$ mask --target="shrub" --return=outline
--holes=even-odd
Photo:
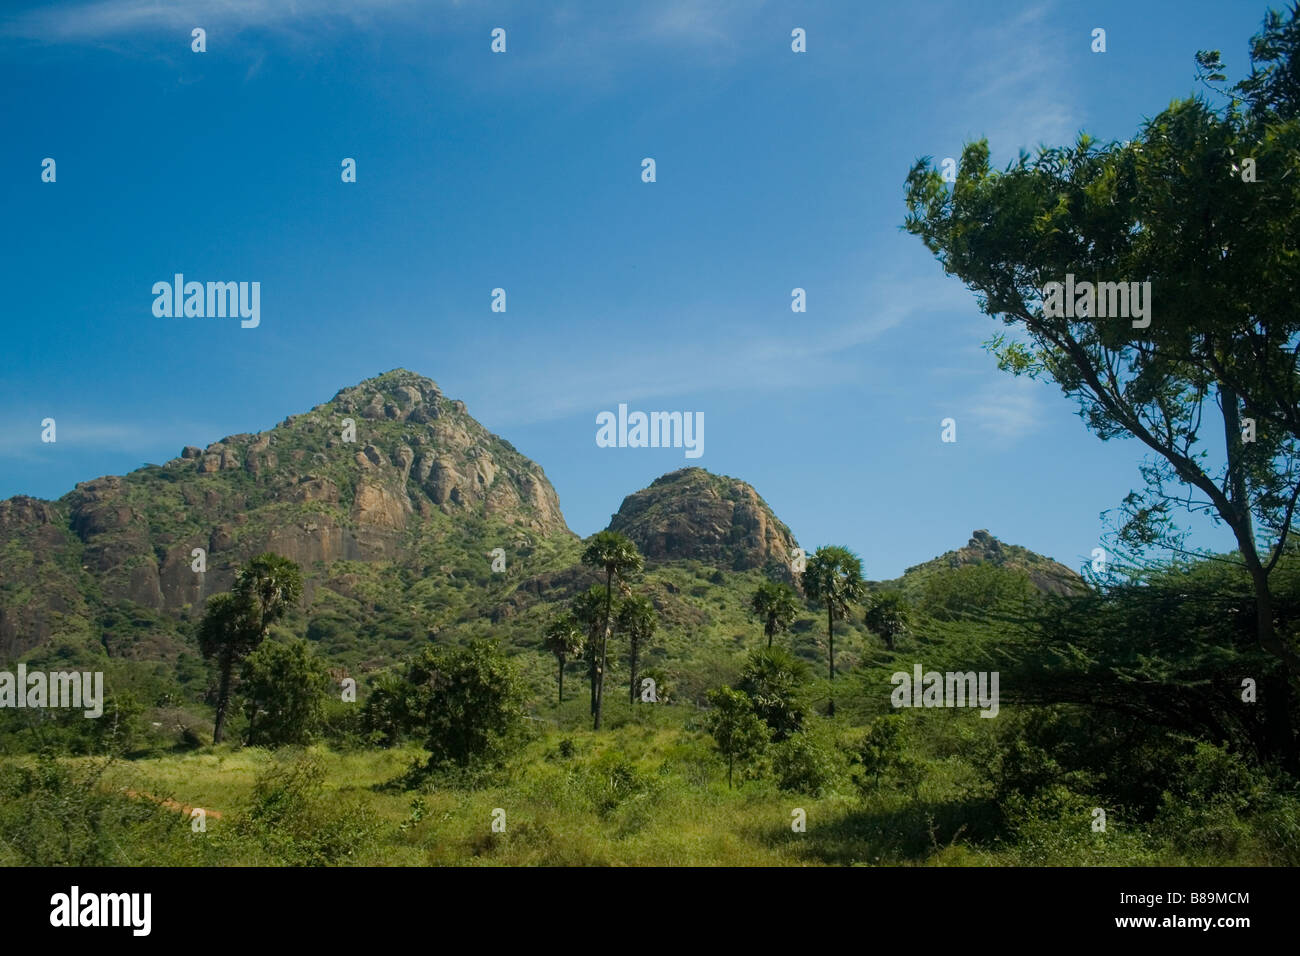
[[[800,687],[807,680],[808,664],[782,648],[774,647],[752,652],[741,674],[738,689],[750,697],[754,711],[770,729],[772,741],[779,742],[798,732],[803,722],[805,712],[797,697]]]
[[[874,719],[856,748],[855,760],[863,769],[858,781],[859,787],[865,791],[877,790],[884,781],[916,792],[923,776],[921,764],[910,754],[903,716],[892,714]]]
[[[839,767],[836,752],[806,733],[796,733],[776,746],[773,756],[773,767],[779,788],[784,791],[821,796],[832,788],[839,773]]]
[[[253,792],[242,814],[233,827],[233,839],[248,841],[270,856],[274,863],[297,866],[332,865],[354,861],[359,851],[373,843],[380,830],[379,821],[358,798],[323,793],[324,770],[319,760],[309,751],[281,751],[255,781]]]

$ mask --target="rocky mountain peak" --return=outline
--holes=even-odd
[[[644,489],[626,497],[608,527],[630,537],[649,561],[695,559],[733,570],[768,568],[774,573],[788,577],[791,553],[798,544],[787,526],[778,519],[752,486],[738,479],[713,474],[702,468],[689,467],[661,476]]]
[[[985,563],[1024,571],[1038,589],[1048,593],[1063,594],[1075,592],[1082,586],[1082,580],[1077,573],[1066,566],[1023,547],[1003,543],[987,530],[974,530],[968,542],[964,547],[948,552],[922,564],[907,569],[906,574]]]
[[[0,504],[0,525],[13,544],[0,558],[0,651],[27,648],[49,636],[62,615],[90,619],[97,603],[129,602],[170,616],[193,612],[211,595],[229,588],[237,565],[261,551],[275,551],[302,565],[309,597],[332,578],[335,561],[387,562],[413,569],[486,562],[487,535],[496,543],[529,547],[546,537],[571,538],[554,490],[541,467],[472,418],[462,403],[446,399],[434,381],[400,368],[340,390],[333,399],[263,432],[232,434],[205,446],[187,445],[170,462],[81,483],[56,503],[18,496]],[[35,575],[46,582],[35,592],[22,584]],[[204,571],[194,567],[194,550],[203,551]],[[8,604],[30,596],[30,607]]]

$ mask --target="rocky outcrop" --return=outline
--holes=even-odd
[[[648,487],[625,498],[617,514],[613,516],[608,528],[630,537],[649,561],[692,559],[734,570],[767,568],[778,574],[788,574],[791,557],[797,542],[786,525],[780,521],[751,485],[737,479],[715,475],[701,468],[686,468],[660,477]]]
[[[1082,578],[1067,566],[1022,547],[1003,543],[986,530],[975,530],[965,547],[948,552],[920,565],[908,568],[903,576],[984,563],[1024,572],[1035,587],[1045,593],[1064,595],[1078,592],[1085,587]]]

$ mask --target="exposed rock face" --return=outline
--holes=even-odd
[[[444,543],[445,528],[465,523],[504,542],[516,535],[572,537],[560,511],[558,497],[540,467],[475,421],[461,403],[447,400],[433,381],[400,369],[340,391],[331,401],[288,419],[266,433],[229,435],[202,448],[189,444],[168,464],[84,482],[57,503],[20,496],[0,502],[0,533],[9,551],[0,551],[0,655],[20,653],[58,632],[62,613],[95,617],[93,605],[128,602],[168,614],[197,611],[208,596],[230,588],[238,564],[269,549],[301,564],[308,594],[329,577],[334,561],[390,561],[423,569],[428,561],[456,565],[466,543]],[[194,549],[204,550],[205,570],[192,566]],[[351,419],[356,441],[344,432],[344,419]]]
[[[660,477],[646,488],[626,498],[608,528],[629,536],[649,561],[695,559],[735,570],[766,568],[788,575],[792,551],[798,545],[787,526],[779,520],[751,485],[739,480],[715,475],[698,467],[682,469]]]

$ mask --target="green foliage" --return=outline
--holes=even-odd
[[[579,778],[584,795],[600,816],[608,817],[629,802],[649,797],[655,789],[655,782],[653,778],[639,769],[635,763],[625,754],[616,750],[602,755],[582,769]]]
[[[1291,751],[1286,742],[1300,717],[1300,707],[1282,666],[1259,646],[1253,614],[1254,592],[1249,576],[1229,562],[1208,561],[1149,573],[1070,600],[1049,602],[1024,632],[1010,631],[995,652],[993,668],[1003,670],[1003,686],[1027,703],[1075,703],[1092,715],[1079,737],[1103,741],[1096,759],[1113,752],[1140,754],[1147,748],[1132,737],[1151,728],[1230,745],[1235,751],[1259,754],[1270,762],[1287,760]],[[1274,571],[1273,613],[1280,632],[1293,631],[1300,620],[1300,558],[1286,557]],[[1116,779],[1151,782],[1162,778],[1159,766],[1138,771],[1093,763],[1094,769]],[[1249,675],[1257,684],[1258,705],[1243,705],[1243,678]],[[1128,793],[1125,798],[1149,807],[1155,796]]]
[[[544,634],[544,646],[556,657],[558,668],[557,703],[563,703],[563,677],[565,665],[568,659],[582,653],[585,643],[582,627],[574,614],[570,611],[564,611],[550,621]]]
[[[515,666],[492,641],[474,641],[465,646],[452,648],[428,648],[412,667],[409,679],[416,687],[428,689],[428,697],[423,701],[429,769],[488,767],[499,764],[519,745],[525,697]]]
[[[640,652],[654,635],[658,625],[658,619],[654,606],[650,600],[640,595],[631,595],[621,602],[617,616],[618,630],[627,637],[629,648],[629,701],[633,703],[637,702],[639,690],[637,670]]]
[[[832,686],[836,675],[835,664],[834,621],[836,617],[849,618],[851,606],[860,601],[865,594],[865,583],[862,578],[860,558],[849,549],[838,546],[824,546],[819,548],[808,561],[802,579],[804,590],[810,600],[823,603],[827,611],[828,669]],[[832,687],[828,712],[832,717],[836,711]]]
[[[380,823],[360,799],[326,792],[324,788],[324,768],[319,758],[310,751],[285,750],[277,754],[271,765],[258,776],[251,795],[233,829],[233,838],[254,845],[275,864],[294,866],[319,866],[344,864],[355,858],[377,838]]]
[[[237,661],[255,647],[260,634],[251,626],[248,609],[233,593],[219,593],[208,599],[205,613],[198,628],[198,642],[204,658],[230,658]]]
[[[615,581],[625,581],[627,577],[640,571],[643,566],[643,559],[632,541],[620,533],[606,530],[592,536],[582,554],[582,563],[603,572],[605,576],[605,589],[602,628],[598,652],[592,649],[594,705],[593,710],[593,727],[600,729],[607,656],[607,647],[613,616],[613,586]]]
[[[809,666],[780,647],[752,652],[738,681],[738,689],[749,697],[755,714],[761,718],[770,730],[773,742],[781,742],[799,731],[802,725],[805,711],[799,700],[800,691],[808,678]]]
[[[789,629],[798,614],[799,608],[796,594],[790,586],[782,582],[765,579],[754,593],[751,602],[751,611],[763,624],[768,647],[772,646],[774,636]]]
[[[404,675],[388,672],[375,675],[370,682],[370,691],[361,709],[361,727],[364,738],[372,746],[391,747],[400,743],[419,730],[427,712],[428,688],[412,683],[410,670]]]
[[[862,576],[860,559],[849,549],[838,546],[824,546],[817,549],[813,556],[808,559],[802,582],[805,592],[810,600],[823,603],[834,617],[848,618],[851,606],[860,601],[865,593],[865,586]]]
[[[247,616],[249,625],[260,638],[264,638],[270,626],[281,618],[300,600],[302,593],[302,581],[299,566],[288,559],[267,551],[250,560],[236,575],[233,596]]]
[[[942,621],[986,619],[996,614],[1022,614],[1037,603],[1039,595],[1024,572],[985,563],[959,566],[928,577],[917,608],[921,613]],[[880,633],[869,621],[868,626]]]
[[[1251,572],[1258,640],[1265,650],[1300,675],[1300,654],[1293,640],[1273,630],[1269,576],[1288,543],[1300,486],[1300,353],[1294,347],[1300,324],[1290,303],[1300,282],[1300,262],[1291,239],[1300,231],[1300,180],[1293,176],[1248,175],[1246,159],[1259,170],[1291,170],[1300,162],[1300,119],[1297,115],[1296,53],[1300,50],[1300,7],[1271,16],[1252,44],[1252,74],[1234,88],[1242,97],[1217,110],[1201,98],[1176,101],[1150,119],[1130,141],[1100,145],[1082,134],[1074,145],[1023,154],[1001,173],[990,169],[988,142],[967,143],[952,190],[925,158],[907,175],[907,228],[978,296],[981,310],[1016,328],[1015,336],[997,335],[988,343],[1005,371],[1049,378],[1077,405],[1083,422],[1100,438],[1136,437],[1152,454],[1140,469],[1144,484],[1121,502],[1120,543],[1140,551],[1157,545],[1183,549],[1189,530],[1176,519],[1182,510],[1209,514],[1233,532],[1242,564]],[[1149,283],[1146,317],[1049,308],[1048,282],[1063,283],[1070,274],[1087,283]],[[1196,56],[1203,77],[1217,82],[1225,76],[1217,51]],[[1249,441],[1242,435],[1243,415],[1258,425]]]
[[[294,562],[268,551],[256,557],[237,572],[233,592],[211,597],[197,631],[200,649],[204,657],[215,660],[218,672],[217,707],[213,738],[215,743],[221,742],[227,709],[232,690],[233,668],[264,640],[271,626],[296,605],[302,594],[301,572]]]
[[[908,628],[910,621],[910,609],[901,592],[890,589],[872,595],[866,602],[865,622],[868,627],[883,638],[888,649],[893,650],[896,637],[904,633]]]
[[[738,760],[743,767],[753,762],[766,748],[769,738],[768,726],[753,712],[752,702],[745,693],[723,686],[708,693],[708,698],[711,708],[705,721],[708,732],[714,737],[718,750],[728,761],[728,787],[732,786],[734,765]]]
[[[810,733],[796,733],[776,745],[773,749],[773,771],[779,788],[784,791],[821,797],[833,789],[842,772],[841,760],[836,750]]]
[[[660,667],[646,667],[641,669],[638,675],[638,683],[642,683],[646,679],[653,679],[657,701],[656,706],[672,703],[675,691],[675,686],[667,671]],[[638,688],[637,697],[640,701],[640,686]]]
[[[862,767],[862,775],[857,779],[861,788],[869,792],[877,789],[884,783],[890,783],[915,793],[923,776],[920,764],[909,750],[911,746],[902,715],[893,714],[880,717],[871,722],[856,749],[856,762]]]
[[[158,864],[177,859],[165,847],[173,842],[179,829],[175,814],[161,810],[153,803],[106,791],[102,781],[112,762],[105,760],[70,765],[46,752],[32,762],[0,767],[0,865],[87,866]],[[147,857],[139,852],[142,846],[154,849]]]
[[[245,699],[245,714],[248,720],[247,744],[272,746],[303,745],[311,741],[321,729],[324,713],[324,700],[329,688],[329,679],[324,665],[315,656],[307,642],[299,638],[284,642],[266,641],[244,660],[241,691]]]

